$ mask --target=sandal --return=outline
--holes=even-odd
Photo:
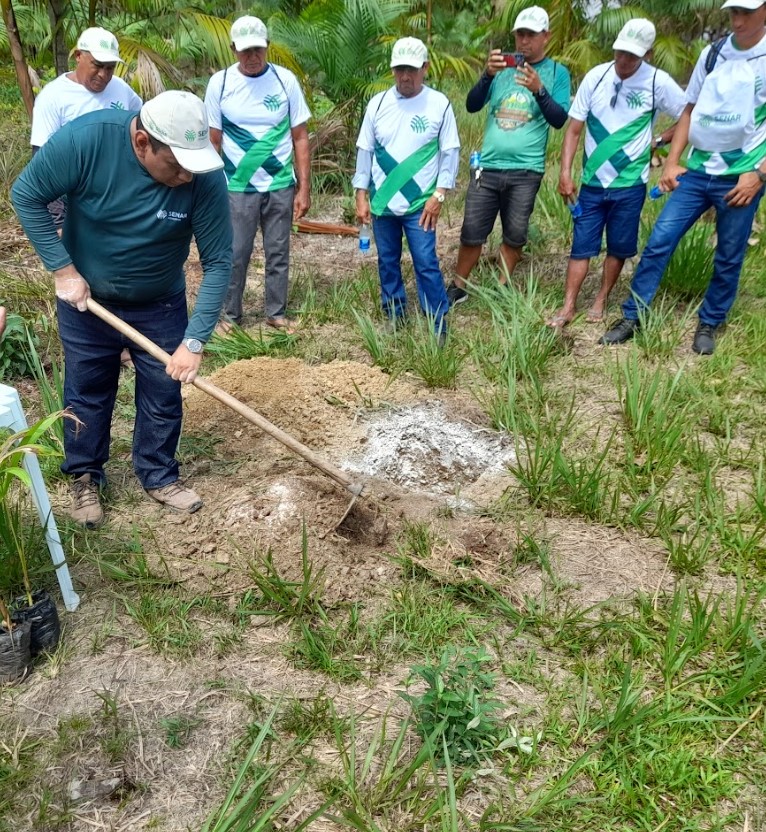
[[[296,322],[282,316],[277,317],[269,317],[265,320],[267,325],[273,328],[281,331],[288,335],[292,335],[296,334],[298,328]]]
[[[556,314],[547,320],[546,323],[547,326],[556,329],[562,329],[570,323],[572,319],[568,318],[566,315],[560,314]]]

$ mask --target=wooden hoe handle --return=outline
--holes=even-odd
[[[360,495],[364,487],[363,483],[355,482],[344,472],[317,455],[310,449],[292,436],[273,424],[254,410],[208,380],[198,376],[192,383],[196,387],[226,405],[267,434],[278,441],[356,496]],[[88,310],[128,338],[165,365],[169,363],[171,356],[152,341],[99,304],[90,297],[87,301]]]

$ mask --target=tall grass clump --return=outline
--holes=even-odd
[[[544,304],[537,281],[530,275],[520,292],[513,286],[469,284],[469,291],[490,314],[490,326],[483,325],[471,338],[469,344],[469,354],[487,380],[493,382],[507,379],[510,371],[540,393],[544,376],[552,358],[562,352],[563,347],[559,334],[552,328],[545,326],[542,311]]]

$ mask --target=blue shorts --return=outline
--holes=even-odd
[[[601,250],[603,233],[606,228],[606,253],[618,259],[625,259],[635,256],[638,246],[638,234],[641,211],[646,197],[646,188],[644,184],[629,187],[612,189],[588,186],[582,186],[579,195],[579,202],[583,212],[574,222],[574,234],[570,258],[575,259],[587,259],[597,256]]]

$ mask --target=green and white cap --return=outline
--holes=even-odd
[[[654,24],[647,19],[639,18],[628,21],[622,28],[613,44],[613,50],[627,52],[641,58],[653,47],[656,36],[656,30]]]
[[[164,92],[144,104],[140,111],[141,123],[148,133],[159,141],[169,146],[178,163],[186,170],[193,173],[207,173],[223,168],[223,161],[210,142],[207,113],[203,101],[193,94],[185,91],[172,90]]]
[[[391,67],[402,66],[417,68],[421,68],[428,60],[428,53],[425,44],[419,39],[412,37],[406,37],[396,41],[393,48],[390,65]]]
[[[90,53],[94,59],[102,63],[124,63],[119,54],[118,42],[114,34],[100,27],[93,27],[85,30],[79,37],[76,48]]]
[[[231,40],[234,45],[236,51],[243,51],[250,48],[268,47],[268,35],[267,28],[261,19],[253,16],[244,16],[239,18],[232,24],[231,31]]]

